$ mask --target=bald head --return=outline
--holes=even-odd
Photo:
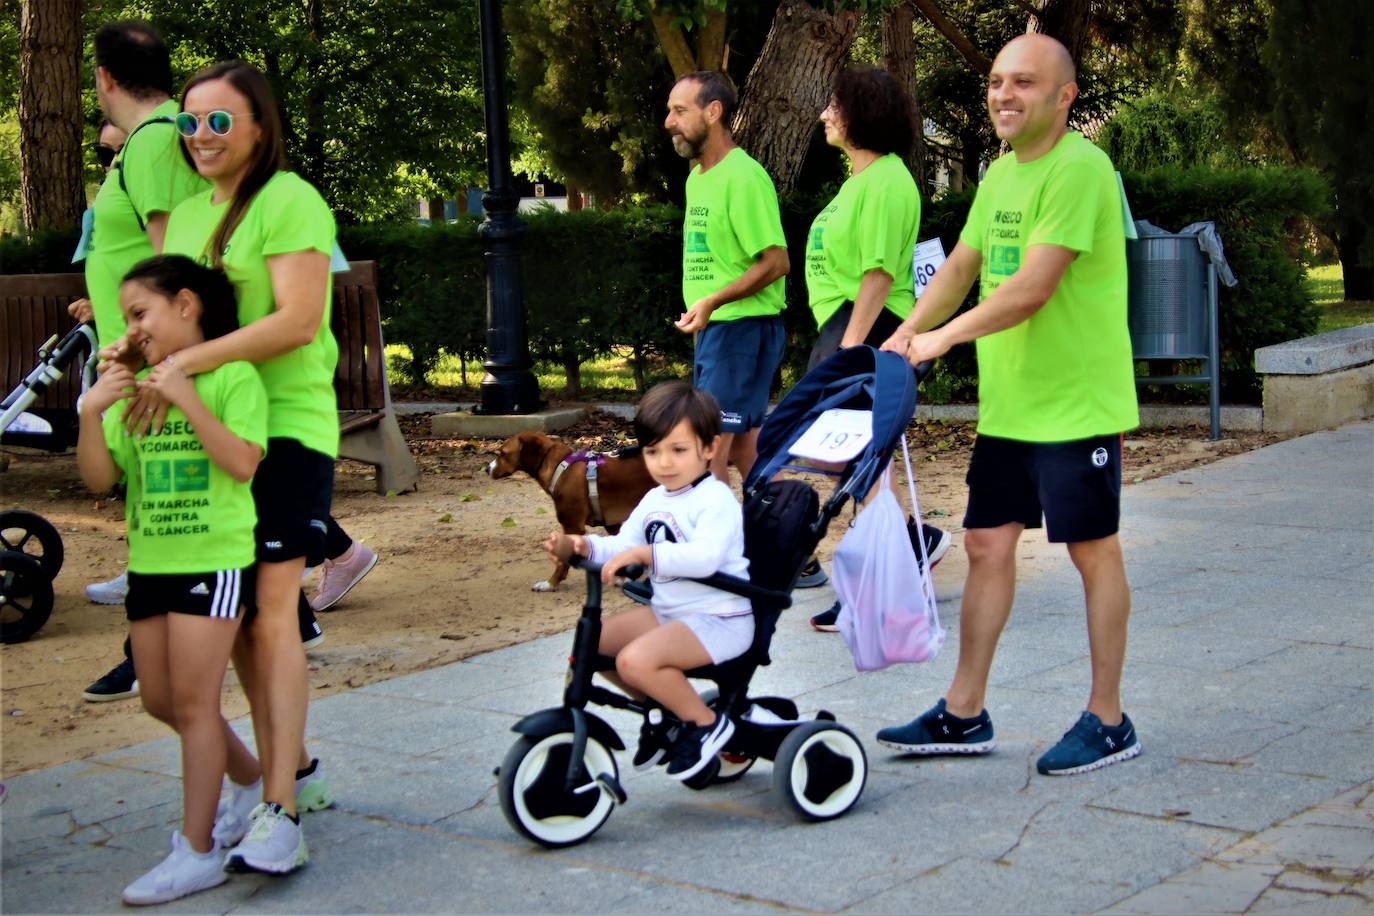
[[[1074,64],[1065,46],[1052,37],[1041,34],[1025,34],[1011,41],[1000,51],[992,65],[988,81],[988,109],[997,137],[1009,143],[1020,161],[1029,161],[1050,149],[1067,130],[1069,110],[1077,96]]]
[[[994,72],[999,69],[998,65],[1006,57],[1008,65],[1013,61],[1022,69],[1033,69],[1052,78],[1057,86],[1076,81],[1076,68],[1068,49],[1058,40],[1048,35],[1037,33],[1029,33],[1019,36],[1006,44],[999,53],[993,65]]]

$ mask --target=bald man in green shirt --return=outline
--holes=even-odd
[[[1092,678],[1087,706],[1072,729],[1036,763],[1041,775],[1068,775],[1087,772],[1137,756],[1142,747],[1119,699],[1131,599],[1119,539],[1122,433],[1138,425],[1132,357],[1127,325],[1127,270],[1120,193],[1112,164],[1103,152],[1068,127],[1068,113],[1077,93],[1074,63],[1063,45],[1046,35],[1020,35],[1001,50],[991,69],[986,103],[994,128],[1013,150],[992,164],[979,188],[958,245],[929,283],[915,310],[882,348],[904,354],[913,365],[941,356],[954,344],[976,340],[979,371],[979,433],[970,462],[965,544],[970,563],[961,610],[959,665],[945,697],[914,722],[880,730],[878,742],[911,754],[983,754],[994,750],[993,727],[983,703],[995,650],[1013,603],[1017,543],[1024,529],[1045,525],[1050,542],[1064,543],[1084,585]],[[976,279],[980,281],[980,304],[950,321]]]

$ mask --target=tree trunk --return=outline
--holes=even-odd
[[[22,220],[28,232],[79,225],[85,206],[81,148],[81,0],[24,0],[21,10],[20,35],[20,88],[18,110],[20,128]]]
[[[567,208],[569,212],[576,212],[583,209],[582,195],[581,192],[575,185],[568,183],[566,187]]]
[[[441,196],[436,196],[428,199],[428,210],[431,227],[446,224],[445,211],[446,200]]]
[[[1337,207],[1337,248],[1341,258],[1345,300],[1374,301],[1374,267],[1367,254],[1362,254],[1368,232],[1367,223],[1370,214],[1347,213],[1338,194]]]
[[[733,128],[734,139],[770,173],[780,196],[791,191],[796,183],[817,118],[828,102],[833,82],[845,61],[858,29],[859,13],[852,9],[830,14],[799,0],[783,0],[774,18],[762,50],[745,83]]]
[[[1028,23],[1028,31],[1042,33],[1058,39],[1068,50],[1077,67],[1091,44],[1090,26],[1093,0],[1042,0],[1039,11]]]
[[[576,353],[570,349],[565,349],[562,353],[562,361],[565,374],[565,390],[564,397],[571,400],[581,398],[580,375],[581,361]]]
[[[927,195],[923,120],[920,109],[913,31],[915,11],[909,0],[904,1],[882,13],[882,65],[907,92],[911,100],[914,125],[912,148],[905,154],[904,159],[921,193]]]

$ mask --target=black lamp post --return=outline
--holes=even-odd
[[[520,271],[519,240],[525,229],[517,217],[519,198],[512,186],[509,132],[504,75],[504,47],[499,0],[479,0],[489,187],[482,200],[486,218],[478,229],[485,243],[487,270],[487,355],[483,363],[486,373],[480,385],[481,403],[477,411],[482,414],[521,414],[533,412],[541,407],[537,383],[531,371]]]

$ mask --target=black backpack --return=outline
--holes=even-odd
[[[803,481],[791,479],[768,482],[752,494],[744,506],[745,554],[749,561],[749,579],[755,584],[765,588],[786,592],[790,590],[798,574],[816,546],[817,535],[811,528],[819,516],[819,499],[815,491]]]

